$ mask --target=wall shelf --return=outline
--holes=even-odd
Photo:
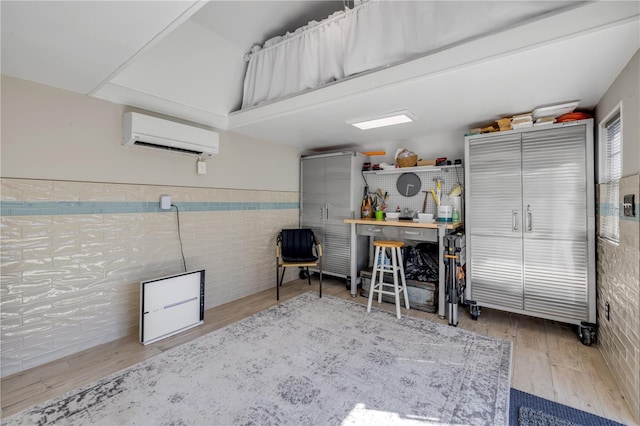
[[[457,165],[433,166],[422,166],[408,167],[379,170],[364,171],[363,174],[399,174],[411,172],[432,172],[441,171],[448,172],[449,169],[459,168],[462,169],[464,165],[459,164]]]

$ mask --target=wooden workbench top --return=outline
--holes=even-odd
[[[444,227],[447,229],[457,229],[463,226],[462,222],[449,223],[445,222],[435,222],[431,223],[423,222],[416,222],[404,220],[400,220],[388,221],[384,220],[380,221],[373,219],[345,219],[344,222],[351,224],[377,225],[384,226],[407,227],[424,228],[433,228]]]

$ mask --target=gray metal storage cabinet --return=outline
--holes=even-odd
[[[594,172],[593,157],[593,123],[591,119],[547,126],[465,137],[466,226],[467,242],[467,298],[476,301],[478,305],[574,324],[596,322]]]
[[[323,273],[351,280],[350,274],[351,250],[350,225],[344,223],[344,219],[360,218],[360,205],[364,191],[365,183],[362,173],[363,164],[368,161],[368,157],[360,153],[348,151],[328,154],[305,156],[301,157],[300,172],[300,226],[311,228],[319,238],[323,248]],[[358,237],[358,244],[362,245],[359,249],[358,270],[366,264],[366,237]]]

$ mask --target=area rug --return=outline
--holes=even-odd
[[[622,424],[593,414],[558,403],[512,388],[510,389],[510,404],[509,425],[514,426],[622,426]]]
[[[428,424],[503,425],[508,423],[511,343],[449,326],[404,316],[398,321],[393,313],[375,309],[368,315],[365,306],[350,301],[309,292],[121,371],[99,381],[6,418],[3,425],[59,424],[70,425],[319,425],[423,425]]]

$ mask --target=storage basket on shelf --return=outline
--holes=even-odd
[[[412,167],[416,166],[418,159],[418,157],[419,156],[415,155],[413,156],[401,158],[397,158],[396,161],[397,165],[402,168],[407,167]]]
[[[395,157],[396,165],[402,168],[407,167],[415,167],[418,161],[418,156],[413,152],[403,148],[397,150]]]

